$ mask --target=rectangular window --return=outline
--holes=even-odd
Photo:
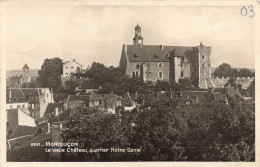
[[[181,71],[181,72],[181,76],[183,79],[184,75],[183,71]]]
[[[159,79],[163,79],[163,72],[159,72],[158,75]]]
[[[140,65],[138,63],[136,66],[136,69],[140,69]]]
[[[180,66],[183,67],[183,63],[181,63]]]
[[[205,65],[203,62],[202,64],[203,68]]]
[[[138,71],[136,71],[136,77],[138,77]]]
[[[206,77],[205,76],[205,74],[202,74],[202,78]]]
[[[132,77],[135,77],[135,72],[132,72]]]

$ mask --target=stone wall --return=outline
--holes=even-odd
[[[149,81],[155,82],[158,80],[166,81],[169,82],[169,75],[170,63],[168,62],[128,62],[127,68],[126,75],[131,76],[129,77],[136,77],[137,75],[143,79],[145,74],[146,74],[146,80]],[[159,72],[162,72],[163,76],[162,79],[159,79]],[[143,71],[144,64],[146,64],[147,65],[145,69],[145,71]],[[162,67],[159,67],[159,63],[162,63]],[[134,76],[133,75],[134,72]]]
[[[223,76],[222,78],[216,77],[212,77],[211,80],[213,84],[214,87],[217,88],[224,88],[224,86],[228,81],[230,78],[228,77],[224,78]],[[254,77],[238,77],[235,79],[235,83],[240,84],[241,84],[243,89],[247,89],[250,84],[254,79]]]

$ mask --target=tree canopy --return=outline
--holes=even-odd
[[[74,116],[68,124],[69,129],[63,136],[64,142],[77,142],[81,144],[79,148],[132,148],[141,149],[141,152],[137,152],[131,153],[127,152],[123,153],[93,153],[63,154],[63,158],[76,161],[173,161],[254,161],[255,157],[254,153],[255,141],[255,107],[252,101],[242,101],[234,100],[235,105],[228,105],[223,102],[213,102],[205,104],[180,105],[177,100],[166,100],[164,101],[156,100],[151,103],[145,102],[139,107],[130,112],[126,111],[122,108],[115,115],[106,113],[90,108],[86,108]]]
[[[238,70],[235,68],[231,68],[230,64],[224,63],[222,64],[218,67],[215,70],[213,74],[216,77],[235,77],[233,78],[240,77],[254,77],[255,74],[248,69],[245,68]]]
[[[61,59],[59,58],[53,58],[51,59],[45,59],[41,67],[41,70],[37,73],[39,73],[38,81],[41,85],[43,87],[47,87],[51,88],[55,91],[58,91],[61,87],[61,82],[60,78],[63,72],[62,64],[63,64]]]

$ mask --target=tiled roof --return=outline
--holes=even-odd
[[[212,93],[214,97],[214,100],[219,101],[220,101],[224,100],[223,96],[218,92],[214,92]]]
[[[28,96],[40,96],[42,94],[43,90],[43,88],[10,88],[6,89],[6,96],[7,102],[28,102]],[[11,99],[10,97],[11,95]]]
[[[46,110],[45,111],[45,115],[44,113],[45,116],[49,114],[52,114],[55,110],[56,107],[60,109],[61,107],[63,109],[64,108],[62,103],[49,103],[47,106]]]
[[[68,95],[66,94],[54,94],[53,97],[55,102],[65,101],[68,97]]]
[[[40,143],[40,145],[46,145],[44,144],[48,141],[51,141],[52,135],[51,137],[51,133],[47,133],[49,134],[41,134],[33,138],[29,141],[27,141],[20,146],[21,147],[16,147],[12,150],[8,151],[7,155],[8,161],[19,161],[19,157],[29,157],[33,160],[35,160],[39,158],[46,158],[46,160],[49,156],[49,152],[45,152],[45,147],[40,146],[34,147],[31,146],[31,143]]]
[[[21,137],[22,136],[33,135],[34,133],[37,129],[36,127],[24,126],[18,125],[14,130],[12,134],[10,135],[10,139],[13,138]]]
[[[14,148],[12,147],[19,146],[20,146],[26,143],[32,139],[34,137],[32,133],[31,135],[23,136],[19,138],[15,138],[13,139],[7,140],[9,146],[8,147],[10,146],[12,150]]]
[[[83,101],[89,101],[89,97],[90,99],[89,95],[69,95],[68,100],[69,101],[80,101],[78,100]]]
[[[125,45],[126,49],[126,56],[128,57],[128,61],[131,62],[169,62],[169,56],[181,56],[185,55],[188,56],[192,56],[193,54],[193,50],[196,48],[194,47],[176,46],[172,46],[152,45],[145,45],[141,46],[135,45]],[[156,53],[158,56],[158,58],[155,57]]]
[[[238,91],[233,87],[227,87],[225,89],[225,93],[229,96],[231,97],[235,97],[237,94],[238,97],[242,97],[241,93]]]
[[[35,121],[40,123],[43,122],[47,121],[49,119],[45,116],[37,118],[36,117]]]
[[[71,116],[72,116],[78,112],[78,108],[70,108],[65,111],[54,117],[49,120],[49,122],[54,122],[67,121],[69,120]]]
[[[22,69],[30,69],[28,65],[26,64],[25,64]]]
[[[7,103],[18,102],[27,102],[27,99],[25,95],[21,90],[22,89],[18,89],[14,88],[15,89],[6,89],[6,98],[7,100],[8,98]],[[10,97],[11,95],[11,99]]]
[[[89,96],[89,100],[92,101],[104,101],[105,100],[105,96],[107,95],[104,94],[92,94]]]
[[[68,63],[68,62],[72,62],[77,64],[81,66],[82,66],[82,65],[76,62],[74,58],[73,60],[67,61],[62,64],[64,65]]]

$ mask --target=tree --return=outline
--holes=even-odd
[[[156,92],[161,91],[169,91],[170,89],[170,87],[169,82],[163,81],[158,80],[155,85],[154,87],[154,91]]]
[[[226,63],[221,64],[219,67],[216,68],[213,74],[215,77],[229,77],[231,73],[232,69],[230,65]]]
[[[245,68],[241,69],[238,73],[239,77],[252,77],[255,75],[248,69]]]
[[[183,78],[179,79],[179,82],[178,82],[180,86],[180,89],[183,90],[189,90],[193,88],[192,85],[191,81],[187,78]]]
[[[38,82],[40,83],[42,87],[48,87],[53,89],[55,93],[57,91],[61,88],[61,82],[60,77],[63,71],[62,66],[62,60],[59,58],[53,58],[51,59],[45,59],[44,62],[41,67],[41,70],[38,72],[39,74]]]
[[[111,148],[125,148],[130,147],[129,142],[127,136],[131,132],[132,126],[127,122],[123,121],[120,123],[117,115],[109,114],[99,110],[91,108],[81,108],[79,113],[76,114],[67,125],[69,130],[62,135],[64,142],[76,142],[80,144],[79,149],[98,149],[100,148],[109,149],[109,151],[107,152],[69,153],[62,154],[62,161],[72,161],[70,160],[77,161],[114,161],[127,160],[129,157],[123,152],[116,153],[110,151]]]
[[[229,78],[230,77],[235,78],[239,76],[239,73],[237,69],[236,68],[232,68],[230,72]]]

